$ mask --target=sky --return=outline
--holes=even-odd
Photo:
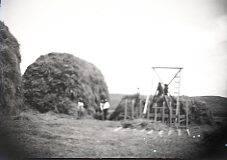
[[[181,74],[181,94],[191,96],[215,95],[227,97],[227,68],[226,64],[227,56],[227,0],[66,0],[2,0],[2,4],[0,12],[0,18],[9,28],[20,44],[20,52],[22,56],[21,68],[22,72],[40,56],[52,52],[59,52],[70,53],[94,64],[101,70],[108,86],[110,93],[119,93],[134,94],[139,87],[141,93],[146,94],[153,94],[158,81],[157,75],[153,72],[152,67],[157,66],[162,66],[183,67]],[[176,71],[162,70],[159,75],[167,84]]]

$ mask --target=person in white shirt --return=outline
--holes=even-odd
[[[105,103],[104,99],[101,99],[100,106],[100,110],[99,111],[102,115],[101,120],[105,119],[103,117],[103,111],[104,103]]]
[[[108,111],[110,107],[110,105],[107,99],[105,99],[102,107],[103,111],[104,120],[106,120],[107,119]]]
[[[100,104],[100,108],[101,112],[103,111],[104,101],[105,100],[101,100]]]
[[[79,98],[77,106],[78,110],[78,118],[81,118],[83,114],[84,108],[84,103],[82,99],[80,98]]]

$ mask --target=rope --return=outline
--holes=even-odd
[[[168,87],[176,77],[181,70],[180,68],[179,70],[171,80],[168,84]]]

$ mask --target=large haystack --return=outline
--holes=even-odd
[[[19,51],[19,45],[17,41],[14,37],[9,31],[8,27],[2,22],[0,20],[0,107],[1,113],[6,114],[15,114],[22,105],[22,99],[21,82],[22,82],[21,78],[21,74],[20,67],[21,57]]]
[[[95,110],[98,110],[101,97],[109,98],[108,88],[105,82],[102,74],[94,65],[76,57],[70,54],[62,53],[51,53],[40,57],[32,64],[28,67],[23,77],[23,81],[25,101],[29,106],[38,110],[43,113],[44,112],[53,111],[58,113],[73,114],[73,116],[76,111],[76,105],[78,98],[82,98],[84,100],[86,109],[88,114],[93,114]]]

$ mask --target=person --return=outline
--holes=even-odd
[[[104,103],[104,99],[101,98],[100,106],[100,110],[99,108],[98,112],[101,113],[101,120],[103,120],[103,109]]]
[[[74,92],[72,91],[74,90],[70,90],[70,98],[73,102],[74,101],[76,97]]]
[[[104,104],[104,99],[101,99],[100,106],[100,110],[102,113]]]
[[[84,108],[84,103],[82,99],[83,98],[79,98],[77,108],[78,106],[78,118],[81,118],[83,114]]]
[[[164,95],[168,95],[168,85],[166,84],[164,84]]]
[[[157,89],[158,93],[157,95],[158,97],[162,95],[163,93],[163,88],[160,82],[159,81]]]
[[[102,107],[103,111],[103,115],[105,121],[107,119],[108,111],[110,107],[110,105],[107,99],[105,99],[103,105],[103,109]]]

